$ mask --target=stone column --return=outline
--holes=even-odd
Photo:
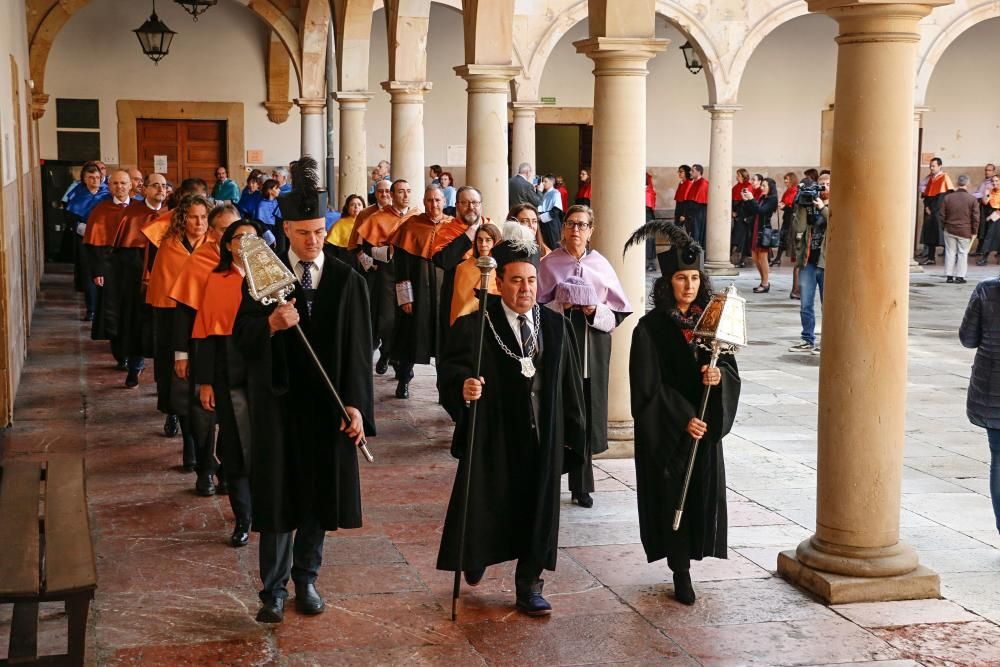
[[[340,122],[338,178],[338,198],[343,202],[349,194],[358,194],[366,199],[369,180],[367,170],[366,154],[367,144],[365,116],[368,102],[373,97],[369,92],[347,91],[338,91],[332,95],[339,105]]]
[[[834,6],[835,0],[822,4],[823,10],[839,23],[831,202],[832,217],[828,233],[822,350],[819,385],[817,518],[816,533],[792,551],[779,554],[778,572],[830,603],[939,597],[939,576],[919,563],[914,549],[898,540],[906,404],[909,259],[912,220],[907,209],[885,193],[912,192],[912,141],[915,62],[919,21],[931,11],[931,4],[858,4]]]
[[[511,80],[521,71],[520,67],[497,65],[468,64],[454,69],[466,81],[468,96],[467,119],[466,174],[465,184],[474,186],[483,193],[483,215],[499,223],[505,219],[508,208],[508,166],[507,101]]]
[[[323,114],[326,108],[326,99],[308,99],[300,98],[295,100],[295,104],[300,107],[301,123],[301,155],[308,155],[315,159],[319,164],[323,164],[325,157],[326,134]]]
[[[738,275],[739,271],[729,262],[732,221],[731,186],[733,178],[733,115],[743,107],[737,105],[715,104],[703,106],[711,115],[711,133],[709,167],[709,191],[707,215],[706,246],[706,271],[712,275]]]
[[[909,221],[912,228],[909,269],[911,273],[922,273],[923,269],[914,258],[914,254],[919,243],[921,225],[917,223],[918,217],[918,211],[922,211],[921,200],[918,192],[921,164],[918,152],[920,144],[920,133],[923,115],[929,107],[915,107],[913,115],[912,146],[910,156],[912,164],[911,171],[911,193],[909,211]]]
[[[424,132],[423,115],[424,95],[431,90],[432,84],[424,81],[388,81],[382,83],[383,89],[391,94],[391,147],[390,151],[391,173],[392,180],[403,179],[408,181],[418,200],[422,200],[426,177],[424,161]],[[411,204],[415,201],[411,197]]]
[[[623,258],[623,248],[630,234],[645,222],[644,200],[646,163],[646,82],[648,61],[667,46],[669,40],[659,39],[597,37],[574,43],[577,50],[595,62],[594,111],[592,165],[593,194],[592,201],[596,222],[592,244],[612,265],[631,303],[634,313],[618,327],[612,338],[608,420],[609,445],[633,439],[628,372],[630,343],[635,324],[646,310],[647,292],[645,278],[645,245],[631,249]]]
[[[531,102],[512,102],[512,113],[513,117],[512,128],[511,166],[510,175],[516,174],[518,166],[526,161],[536,168],[536,112],[540,105],[536,100]]]

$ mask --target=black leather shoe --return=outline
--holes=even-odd
[[[195,488],[196,493],[200,496],[207,497],[212,496],[216,494],[216,488],[211,475],[202,475],[200,473],[196,481]]]
[[[325,608],[325,603],[313,584],[301,584],[295,583],[295,590],[296,594],[295,601],[296,609],[303,614],[314,615],[322,613]]]
[[[409,397],[408,383],[400,381],[397,385],[395,393],[395,397],[399,399],[408,399]]]
[[[924,259],[918,262],[919,265],[924,266],[931,265],[935,265],[936,263],[935,259],[931,258],[927,259]]]
[[[593,507],[594,502],[592,497],[589,493],[583,492],[572,492],[572,502],[577,504],[584,508],[589,508]]]
[[[464,572],[464,577],[466,584],[472,587],[478,586],[481,582],[485,574],[486,569],[485,567],[477,570],[468,570]]]
[[[696,596],[693,587],[689,571],[687,570],[673,573],[674,593],[674,597],[681,603],[689,606],[694,604],[696,600]]]
[[[375,369],[376,374],[380,375],[384,375],[388,370],[389,362],[387,355],[381,354],[376,364]]]
[[[987,259],[986,257],[982,257],[975,262],[977,266],[985,266],[987,263]]]
[[[529,616],[542,616],[550,614],[552,610],[551,606],[542,595],[543,580],[538,579],[529,588],[518,591],[516,603],[516,608]]]
[[[120,360],[116,362],[115,370],[124,371],[128,370],[128,362],[124,360]]]
[[[175,437],[179,432],[179,419],[177,415],[171,414],[166,417],[163,428],[163,431],[166,437]]]
[[[954,282],[958,284],[964,284],[967,282],[966,278],[960,277],[956,277]]]
[[[142,373],[142,369],[135,371],[129,371],[127,375],[124,383],[125,387],[131,389],[137,387],[139,384],[139,378]],[[164,428],[166,429],[166,424]]]
[[[277,598],[265,604],[258,612],[256,616],[256,621],[260,623],[280,623],[283,621],[284,609],[284,598]]]
[[[235,548],[246,546],[249,542],[249,532],[247,528],[237,525],[232,534],[230,542],[231,546]]]

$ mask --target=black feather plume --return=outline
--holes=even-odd
[[[313,193],[320,189],[320,183],[318,169],[318,165],[315,159],[309,156],[302,156],[291,168],[292,183],[295,190],[305,193]]]
[[[660,220],[653,220],[638,228],[627,240],[623,250],[623,255],[632,247],[644,242],[648,238],[661,234],[666,237],[672,247],[689,247],[700,252],[701,247],[684,229],[671,222]]]

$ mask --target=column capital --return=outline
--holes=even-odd
[[[373,98],[373,94],[366,91],[335,91],[329,94],[333,100],[337,102],[341,109],[362,109],[366,108],[368,102]]]
[[[526,101],[515,101],[510,103],[511,108],[516,112],[520,110],[533,112],[545,105],[539,100],[528,100]]]
[[[655,38],[625,38],[593,37],[579,41],[572,43],[578,52],[596,61],[610,59],[641,60],[645,71],[645,62],[666,49],[671,40]]]
[[[270,122],[277,124],[281,124],[288,120],[289,114],[293,104],[288,101],[265,101],[263,105],[267,110],[267,115]]]
[[[300,108],[300,113],[305,115],[316,114],[321,114],[325,111],[327,103],[326,99],[322,98],[296,98],[294,101],[296,105]]]
[[[872,0],[808,0],[809,12],[824,13],[838,21],[840,28],[839,33],[835,40],[838,45],[877,43],[917,43],[921,40],[917,24],[937,6],[952,4],[953,0],[887,0],[872,2]]]
[[[392,103],[423,103],[425,94],[429,92],[432,88],[432,83],[425,81],[402,81],[393,80],[380,83],[382,88],[390,94]]]
[[[930,107],[924,106],[915,106],[914,109],[914,121],[921,124],[924,113],[930,110]]]
[[[41,91],[33,91],[31,94],[31,116],[33,120],[39,120],[44,115],[50,96]]]
[[[471,63],[453,68],[456,74],[466,80],[468,93],[488,92],[493,93],[508,92],[511,80],[523,71],[520,66],[497,65],[484,65]]]
[[[709,104],[707,105],[703,105],[703,109],[707,111],[711,114],[712,119],[730,119],[739,111],[743,109],[743,105],[733,104]]]

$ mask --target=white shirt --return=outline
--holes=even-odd
[[[322,276],[325,258],[325,254],[321,251],[317,257],[312,262],[310,269],[313,289],[318,289]],[[290,248],[288,254],[292,270],[298,280],[301,284],[304,269],[300,262],[302,261],[298,257]]]
[[[158,211],[162,208],[163,204],[163,202],[162,202],[158,205],[155,208],[148,199],[143,199],[144,202],[148,209],[152,210],[153,211]]]
[[[514,333],[515,340],[521,344],[521,324],[518,318],[521,314],[511,309],[501,299],[501,303],[510,327]],[[525,321],[530,332],[534,333],[534,324],[533,309],[525,313]]]
[[[127,197],[123,200],[120,200],[114,197],[112,198],[115,205],[122,206],[128,205],[130,203],[130,199],[131,198]]]

